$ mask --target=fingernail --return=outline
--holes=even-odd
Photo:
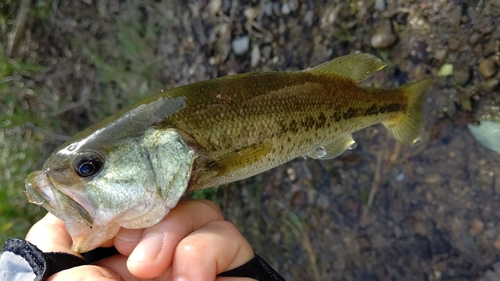
[[[181,276],[178,276],[174,278],[174,281],[186,281],[186,279],[185,278]]]
[[[143,261],[149,261],[156,260],[159,254],[162,249],[164,240],[164,235],[160,233],[147,233],[141,241],[133,251],[131,255],[129,256],[129,260],[142,262]]]

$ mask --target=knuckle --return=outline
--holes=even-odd
[[[223,219],[221,210],[217,204],[209,200],[205,199],[195,199],[195,202],[200,204],[204,207],[208,208],[211,212],[212,211],[218,215],[219,219]]]

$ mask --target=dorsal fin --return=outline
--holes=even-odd
[[[343,56],[324,63],[312,68],[305,70],[309,72],[321,75],[337,75],[352,79],[357,83],[361,82],[386,66],[386,64],[380,59],[372,55],[364,53],[358,53]]]

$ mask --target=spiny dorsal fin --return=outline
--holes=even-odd
[[[351,54],[340,57],[306,70],[313,73],[321,75],[337,75],[352,79],[357,83],[361,82],[386,66],[384,62],[378,58],[372,55],[364,53],[358,53],[356,54]]]

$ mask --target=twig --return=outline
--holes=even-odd
[[[19,10],[17,15],[14,29],[9,39],[10,39],[7,46],[6,53],[6,57],[12,58],[16,56],[19,48],[19,45],[23,38],[25,33],[27,18],[28,12],[31,4],[31,0],[22,0],[20,4]]]
[[[367,204],[364,209],[363,212],[362,216],[363,218],[367,216],[370,209],[373,203],[374,198],[378,190],[380,184],[381,172],[382,159],[387,146],[385,146],[383,150],[379,151],[378,155],[377,156],[377,163],[376,168],[375,175],[370,192],[370,193]]]

